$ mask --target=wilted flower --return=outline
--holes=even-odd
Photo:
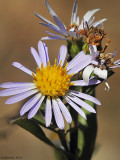
[[[95,98],[91,96],[77,91],[71,90],[70,89],[71,86],[84,86],[96,84],[100,83],[100,81],[91,78],[88,85],[83,80],[71,81],[72,76],[91,63],[91,57],[90,55],[86,55],[83,51],[79,53],[78,54],[78,55],[63,67],[64,62],[67,54],[67,50],[66,46],[61,46],[58,58],[58,60],[55,60],[55,64],[54,65],[50,65],[47,46],[39,40],[38,46],[38,50],[39,54],[37,52],[34,48],[31,48],[31,52],[35,60],[38,67],[36,73],[34,73],[30,70],[21,64],[17,62],[13,62],[13,64],[12,65],[33,77],[33,82],[10,82],[4,83],[0,85],[1,88],[7,88],[1,91],[0,92],[0,96],[10,96],[14,95],[13,97],[9,98],[6,102],[6,104],[12,104],[20,101],[28,97],[32,96],[23,106],[20,111],[21,116],[25,114],[25,113],[29,111],[28,115],[28,119],[29,119],[35,116],[43,102],[44,100],[45,104],[45,116],[46,126],[49,126],[51,122],[52,118],[52,108],[54,114],[57,125],[60,129],[64,129],[64,122],[63,115],[67,122],[67,123],[71,123],[72,119],[70,114],[67,108],[63,102],[62,101],[63,97],[65,99],[67,103],[73,107],[80,115],[86,119],[86,115],[85,114],[80,107],[80,106],[93,113],[96,113],[95,109],[82,100],[83,99],[88,100],[96,104],[100,105],[100,101]]]
[[[48,31],[45,32],[51,35],[47,37],[43,37],[42,40],[46,40],[53,39],[51,40],[58,39],[78,39],[82,36],[80,35],[86,35],[83,33],[85,33],[87,28],[92,28],[90,27],[96,28],[100,26],[102,24],[103,26],[103,22],[107,20],[108,19],[103,19],[99,21],[93,22],[95,18],[95,17],[92,16],[101,9],[94,9],[90,11],[87,12],[82,19],[81,23],[80,24],[79,20],[80,22],[79,17],[77,14],[77,0],[75,0],[73,7],[72,15],[71,18],[71,22],[69,26],[67,28],[63,23],[58,17],[47,1],[48,0],[45,0],[46,5],[56,24],[56,25],[51,22],[42,16],[36,13],[35,14],[37,17],[41,19],[41,20],[46,23],[41,23],[40,21],[40,24],[45,26],[50,29],[56,32],[61,35],[59,35],[55,34]]]
[[[107,85],[109,91],[109,87],[110,88],[107,82],[108,71],[113,68],[120,67],[120,59],[116,61],[114,61],[114,57],[116,56],[117,52],[117,51],[116,49],[114,53],[107,53],[103,52],[103,53],[97,51],[97,47],[95,45],[91,46],[93,45],[90,45],[90,52],[92,56],[92,61],[91,65],[89,65],[84,69],[83,74],[83,78],[86,83],[89,83],[90,75],[91,77],[92,72],[100,78],[105,80],[105,84]]]

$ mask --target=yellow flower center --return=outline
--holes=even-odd
[[[52,66],[51,67],[49,61],[46,67],[43,67],[43,63],[41,64],[41,68],[39,69],[38,67],[37,70],[36,75],[33,74],[34,81],[33,81],[36,85],[39,90],[40,90],[43,95],[55,97],[61,96],[65,95],[65,94],[68,90],[71,85],[73,85],[73,83],[70,83],[70,78],[72,77],[72,73],[71,75],[68,75],[66,69],[67,65],[63,68],[62,68],[60,63],[58,66],[55,59],[55,64]]]

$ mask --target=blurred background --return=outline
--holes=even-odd
[[[27,75],[13,67],[11,64],[13,61],[17,61],[21,63],[34,71],[36,70],[36,66],[32,56],[30,53],[30,47],[32,46],[37,49],[37,44],[41,37],[47,35],[44,33],[45,27],[38,25],[39,20],[33,13],[34,11],[40,14],[48,19],[52,21],[52,18],[49,13],[45,5],[44,0],[0,0],[0,76],[0,83],[12,81],[23,81],[32,81]],[[115,69],[115,73],[108,81],[111,88],[109,92],[105,91],[105,83],[101,84],[97,89],[97,98],[101,101],[102,105],[97,107],[98,111],[98,126],[97,145],[99,146],[97,151],[93,156],[92,160],[119,160],[120,140],[120,68]],[[17,126],[9,124],[9,120],[19,115],[19,110],[22,103],[19,103],[11,105],[4,105],[6,98],[0,98],[0,158],[2,159],[3,156],[20,157],[24,160],[45,160],[49,159],[51,160],[55,160],[53,149],[37,139],[29,133]],[[104,24],[105,26],[105,30],[110,38],[111,42],[106,52],[113,52],[116,48],[118,52],[116,59],[120,58],[120,0],[102,0],[98,1],[94,0],[78,0],[78,15],[82,18],[85,13],[89,10],[96,8],[100,8],[102,10],[95,14],[97,20],[104,18],[109,18]],[[69,24],[74,0],[49,0],[49,2],[57,14],[65,24],[67,27]],[[60,45],[67,43],[64,41],[46,41],[47,46],[48,44],[50,59],[53,63],[54,59],[58,54]],[[47,136],[51,137],[50,132]]]

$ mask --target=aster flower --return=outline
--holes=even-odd
[[[94,9],[87,12],[82,19],[81,23],[80,24],[79,16],[77,14],[77,0],[75,0],[73,7],[72,13],[71,20],[69,27],[66,27],[63,23],[58,17],[47,1],[48,0],[45,0],[45,3],[56,24],[56,25],[42,16],[36,13],[33,13],[44,22],[46,23],[44,23],[40,22],[40,24],[45,26],[50,29],[58,33],[59,35],[52,33],[48,31],[45,32],[51,36],[45,37],[43,37],[42,40],[48,40],[53,39],[51,40],[58,39],[70,39],[72,38],[79,39],[81,34],[82,36],[83,34],[85,29],[89,28],[90,27],[94,27],[94,28],[98,27],[102,24],[103,26],[103,22],[107,20],[108,19],[103,19],[99,21],[93,22],[95,18],[95,17],[92,16],[101,9]]]
[[[92,56],[92,58],[91,65],[89,65],[84,69],[83,74],[83,78],[84,80],[88,85],[90,77],[92,73],[93,73],[99,77],[100,78],[105,80],[105,83],[107,87],[107,90],[111,89],[110,88],[107,82],[108,71],[113,68],[120,67],[120,59],[116,61],[114,61],[114,57],[116,56],[117,52],[117,50],[114,51],[114,53],[107,53],[107,54],[103,52],[104,53],[101,53],[97,51],[97,47],[94,45],[90,45],[90,52]]]
[[[85,86],[92,85],[100,83],[100,81],[91,78],[88,85],[83,80],[71,81],[72,76],[81,70],[85,67],[90,64],[91,60],[91,56],[90,55],[86,55],[83,51],[81,52],[73,59],[63,67],[64,62],[67,54],[67,50],[66,46],[61,46],[58,58],[58,60],[55,60],[55,64],[54,65],[50,65],[48,53],[48,49],[46,45],[40,41],[39,40],[38,47],[38,54],[35,49],[31,47],[31,53],[33,56],[35,60],[38,67],[36,73],[33,72],[21,64],[17,62],[13,62],[12,65],[17,68],[21,70],[30,76],[33,77],[33,82],[10,82],[4,83],[0,85],[1,88],[7,88],[1,91],[0,92],[0,96],[13,96],[6,101],[6,104],[12,104],[20,101],[26,98],[31,96],[32,98],[29,99],[23,106],[20,111],[21,116],[25,114],[25,113],[29,111],[28,115],[28,119],[30,119],[35,116],[43,102],[44,100],[45,102],[45,118],[46,126],[49,126],[51,122],[52,118],[52,108],[54,114],[57,126],[61,129],[65,128],[64,127],[64,122],[63,115],[67,122],[67,123],[71,123],[72,119],[70,114],[67,108],[62,101],[62,96],[66,101],[67,103],[77,111],[80,115],[86,119],[86,115],[85,114],[80,107],[80,106],[93,113],[95,113],[95,109],[82,100],[83,99],[89,100],[90,101],[96,104],[100,105],[100,101],[95,98],[91,96],[77,91],[71,90],[70,89],[71,86]]]

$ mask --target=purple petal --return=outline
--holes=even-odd
[[[68,64],[67,67],[67,71],[74,67],[82,58],[83,57],[85,56],[85,53],[82,51],[76,55]]]
[[[47,64],[47,60],[46,55],[47,57],[46,53],[46,49],[45,51],[44,45],[41,40],[40,42],[39,40],[38,45],[38,51],[43,64],[43,66],[44,68]]]
[[[46,23],[55,27],[55,28],[59,28],[57,26],[50,21],[45,18],[42,16],[34,12],[35,15]]]
[[[96,60],[92,60],[91,63],[92,64],[96,66],[98,65],[98,62]]]
[[[32,47],[31,48],[31,53],[33,56],[36,62],[38,67],[41,68],[41,62],[42,62],[36,50]]]
[[[77,17],[77,0],[75,0],[73,7],[71,19],[71,26],[74,22],[76,25]]]
[[[79,26],[79,25],[80,21],[79,23],[80,20],[78,15],[77,18],[76,25]]]
[[[63,37],[55,34],[48,31],[45,31],[46,33],[55,37],[57,37],[61,39],[67,39]],[[42,39],[43,39],[43,38],[42,37]]]
[[[69,98],[77,104],[79,105],[88,111],[94,113],[96,113],[95,109],[82,100],[74,96],[71,95],[67,97]]]
[[[101,81],[96,79],[90,79],[88,84],[83,80],[71,81],[71,83],[74,83],[73,86],[84,86],[95,85],[101,83]]]
[[[60,99],[57,99],[57,102],[61,111],[62,111],[62,113],[66,120],[69,125],[72,121],[72,118],[67,108],[64,104]]]
[[[27,91],[23,93],[17,95],[10,98],[6,101],[6,104],[12,104],[20,101],[38,92],[38,89],[34,89],[34,90]]]
[[[69,29],[69,32],[70,36],[74,38],[76,36],[76,32],[74,31],[70,31]]]
[[[115,50],[112,56],[113,59],[117,54],[117,50]]]
[[[21,93],[31,90],[37,87],[35,85],[31,87],[21,87],[17,88],[19,87],[14,88],[16,87],[13,88],[5,89],[1,91],[0,92],[0,96],[9,96]]]
[[[101,105],[100,101],[94,97],[87,94],[76,91],[72,91],[74,90],[70,91],[71,94],[86,100],[88,100],[98,105]]]
[[[45,117],[46,127],[50,126],[50,125],[52,118],[52,114],[51,101],[48,97],[47,99],[45,109]]]
[[[90,26],[93,22],[95,18],[96,17],[91,17],[88,22],[88,26]]]
[[[83,118],[87,119],[85,114],[79,106],[78,106],[74,103],[66,96],[65,98],[67,102],[68,103],[80,114]]]
[[[30,75],[31,77],[33,72],[21,64],[17,62],[13,62],[12,65],[17,68],[23,71],[29,75]]]
[[[108,67],[112,69],[120,67],[120,65],[115,65],[117,66],[110,67]]]
[[[48,48],[46,44],[44,42],[43,45],[45,50],[46,56],[46,62],[50,61],[49,60],[48,49]]]
[[[119,59],[113,63],[116,65],[119,65],[120,63],[120,59]]]
[[[57,65],[58,64],[61,62],[61,66],[63,66],[67,53],[67,47],[63,45],[60,47],[60,49],[58,59]]]
[[[78,30],[83,29],[83,25],[84,23],[84,28],[88,27],[86,26],[86,22],[89,23],[87,22],[91,23],[88,21],[90,21],[92,16],[98,11],[101,9],[94,9],[90,11],[89,11],[85,14],[79,27]]]
[[[75,74],[84,68],[91,63],[91,56],[90,55],[86,55],[81,59],[82,60],[78,62],[80,63],[75,64],[77,65],[73,67],[68,73],[69,74]]]
[[[83,18],[85,22],[88,22],[93,15],[98,11],[101,9],[94,9],[90,11],[89,11],[85,14]]]
[[[89,44],[89,47],[90,53],[94,59],[96,57],[95,54],[97,51],[97,47],[94,45]],[[98,53],[99,53],[99,52],[98,51]],[[98,55],[97,54],[97,56],[98,56]]]
[[[53,33],[48,31],[44,31],[48,34],[56,37],[59,37],[59,35]]]
[[[37,94],[24,104],[20,111],[20,115],[22,116],[23,115],[28,111],[35,105],[36,105],[36,104],[40,98],[41,96],[41,94],[39,93]]]
[[[56,32],[60,34],[61,34],[65,35],[59,30],[59,28],[54,26],[50,24],[42,23],[40,22],[39,24],[43,25],[50,29],[51,29]]]
[[[56,37],[52,36],[46,37],[42,37],[41,40],[59,40],[61,39],[64,40],[62,39],[66,40],[68,39],[57,35]]]
[[[33,86],[34,88],[35,83],[21,82],[8,82],[0,84],[0,87],[3,88],[8,88],[21,87],[32,87]]]
[[[61,21],[57,16],[56,14],[51,7],[47,1],[48,0],[45,0],[46,5],[49,11],[57,25],[61,31],[61,32],[65,33],[63,34],[67,36],[67,32],[65,27],[63,23]]]
[[[57,125],[59,129],[63,130],[64,128],[64,120],[61,113],[60,109],[56,100],[52,99],[53,110],[56,122]]]
[[[102,24],[103,26],[103,22],[107,20],[108,19],[103,19],[99,21],[96,21],[95,24],[94,22],[92,26],[94,27],[98,27]]]
[[[30,111],[28,115],[28,119],[30,119],[35,116],[35,115],[38,111],[45,97],[46,96],[42,96],[40,100],[38,102]]]
[[[62,31],[64,35],[67,36],[67,32],[66,28],[59,18],[57,16],[53,16],[54,20],[61,31],[61,33]]]

